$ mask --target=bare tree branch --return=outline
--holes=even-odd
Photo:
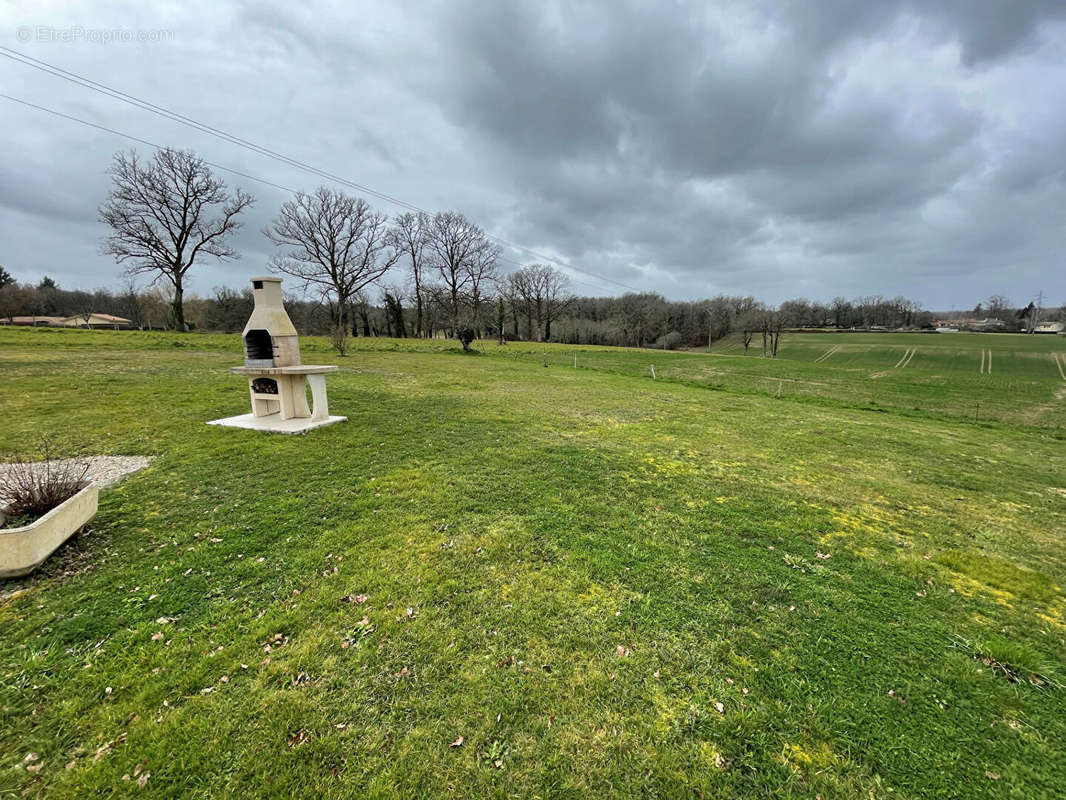
[[[271,269],[300,279],[305,290],[314,287],[328,301],[334,312],[334,324],[340,330],[347,331],[346,313],[349,303],[363,288],[378,281],[402,255],[389,233],[388,217],[373,210],[365,200],[320,186],[312,195],[300,193],[282,205],[277,218],[263,233],[280,249],[271,259]],[[343,342],[337,347],[343,354]]]
[[[428,230],[431,223],[429,215],[423,212],[408,212],[395,218],[390,234],[393,246],[410,260],[411,273],[416,309],[415,334],[418,338],[427,335],[424,310],[427,301],[426,294],[425,279],[426,259],[424,255],[427,242]]]
[[[192,152],[165,148],[156,152],[150,162],[143,164],[135,152],[115,154],[110,172],[114,185],[108,198],[99,210],[100,219],[112,229],[102,251],[126,266],[126,276],[152,275],[152,282],[164,277],[174,288],[173,311],[175,327],[180,331],[185,329],[183,302],[184,277],[200,255],[209,255],[222,260],[237,258],[238,254],[227,242],[227,237],[241,226],[238,216],[254,202],[251,196],[239,188],[231,198],[224,181],[215,177],[207,165]],[[212,214],[215,206],[222,206],[217,215]]]
[[[437,212],[431,219],[426,235],[426,249],[442,284],[444,302],[448,311],[451,334],[461,340],[464,349],[469,349],[469,344],[479,324],[480,311],[485,295],[485,284],[495,279],[500,248],[491,244],[483,230],[458,212]]]

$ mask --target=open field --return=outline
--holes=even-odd
[[[841,407],[890,409],[920,416],[1002,422],[1059,429],[1066,427],[1066,336],[1009,334],[937,334],[842,333],[836,334],[787,334],[782,337],[777,359],[763,358],[757,337],[747,353],[736,336],[715,344],[712,353],[513,342],[501,348],[494,342],[480,342],[476,345],[484,356],[555,367],[574,367],[597,370],[650,379],[652,365],[659,380],[676,381],[732,393],[794,398]],[[95,331],[99,339],[81,339],[79,332],[44,329],[0,330],[0,347],[6,342],[35,342],[43,346],[91,347],[102,341],[125,349],[194,350],[235,353],[237,337],[216,334],[182,337],[164,333]],[[435,352],[455,349],[450,340],[350,339],[352,352]],[[311,340],[303,345],[319,358],[330,358],[331,351],[325,340]]]
[[[742,343],[734,338],[713,346],[710,361],[703,354],[681,353],[652,354],[648,351],[621,351],[640,354],[639,361],[655,363],[657,377],[700,382],[722,389],[750,393],[793,395],[852,405],[878,406],[938,415],[973,418],[1061,428],[1066,425],[1066,379],[1058,366],[1066,366],[1066,337],[1001,334],[840,334],[784,334],[776,360],[761,357],[760,339],[754,339],[746,357]],[[590,366],[603,359],[583,359]]]
[[[1066,385],[1057,368],[1064,337],[836,335],[783,337],[778,360],[756,358],[730,342],[716,355],[514,344],[464,356],[452,342],[356,341],[348,358],[335,358],[322,340],[302,339],[305,362],[340,364],[330,381],[330,408],[351,421],[298,438],[208,427],[205,420],[245,411],[247,390],[226,368],[239,362],[239,336],[0,329],[0,452],[17,452],[48,431],[64,449],[157,457],[150,467],[105,493],[91,527],[30,578],[0,584],[0,795],[61,797],[128,794],[144,797],[894,797],[1053,798],[1066,783]]]

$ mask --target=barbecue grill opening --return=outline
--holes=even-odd
[[[254,393],[261,394],[278,394],[278,386],[277,381],[271,378],[258,378],[251,381],[251,388]]]
[[[272,338],[268,331],[261,329],[254,329],[247,332],[244,338],[245,342],[246,358],[250,360],[262,360],[273,361],[274,355]]]

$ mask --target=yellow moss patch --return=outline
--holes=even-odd
[[[1057,600],[1063,591],[1046,574],[1037,571],[1017,566],[1002,557],[970,550],[955,549],[940,552],[932,560],[953,572],[952,580],[956,590],[967,596],[972,596],[978,592],[986,594],[1007,606],[1015,596],[1047,603]]]
[[[678,459],[666,458],[659,458],[652,456],[646,456],[642,460],[646,470],[653,471],[656,475],[672,477],[697,475],[700,471],[695,463]]]
[[[811,743],[805,746],[793,743],[786,743],[781,756],[782,763],[799,772],[821,771],[836,768],[842,765],[843,761],[826,742]]]

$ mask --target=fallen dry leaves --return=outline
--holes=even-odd
[[[270,653],[272,650],[282,646],[289,641],[289,636],[279,632],[262,644],[265,653]]]
[[[124,731],[119,737],[100,746],[95,752],[93,759],[94,763],[98,761],[117,747],[117,746],[125,743],[128,734]]]
[[[147,783],[151,773],[144,770],[143,765],[138,764],[135,768],[132,774],[127,773],[122,776],[122,781],[129,781],[132,779],[136,779],[136,783],[139,789],[143,789]]]
[[[288,747],[294,748],[310,740],[311,735],[301,728],[289,738]]]

